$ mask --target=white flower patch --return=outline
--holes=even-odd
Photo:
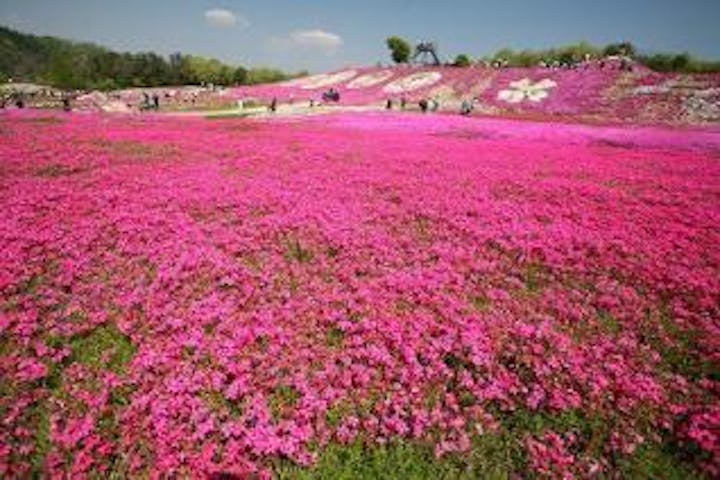
[[[347,86],[348,89],[354,89],[370,87],[376,85],[385,81],[392,76],[392,72],[387,70],[373,73],[369,73],[358,77],[351,81]]]
[[[644,85],[636,87],[633,91],[633,95],[641,95],[664,94],[670,92],[670,86],[663,84],[659,85]]]
[[[694,94],[695,97],[702,98],[711,98],[720,97],[720,88],[707,88],[707,89],[696,91]]]
[[[557,83],[550,79],[544,79],[534,84],[529,78],[524,79],[509,83],[509,89],[498,91],[498,99],[510,103],[520,103],[526,100],[533,102],[539,103],[549,96],[549,90],[556,87]]]
[[[438,72],[418,72],[394,81],[390,83],[383,88],[384,92],[393,94],[406,92],[429,86],[434,84],[440,80],[443,76]]]
[[[709,121],[716,121],[720,120],[720,89],[712,88],[697,92],[683,100],[684,115],[689,118],[694,120]]]
[[[689,94],[700,97],[709,97],[715,95],[720,89],[711,86],[708,82],[702,80],[692,79],[672,78],[658,84],[652,85],[642,85],[635,88],[632,93],[636,95],[669,94]]]
[[[346,70],[344,71],[327,74],[320,74],[296,79],[289,82],[285,82],[282,86],[299,87],[305,89],[314,89],[326,87],[342,83],[356,76],[358,71],[354,70]]]
[[[277,85],[279,86],[286,87],[298,87],[302,85],[303,83],[309,79],[316,77],[314,76],[305,76],[307,77],[302,77],[278,83]]]
[[[305,89],[313,89],[327,87],[345,82],[351,79],[357,75],[357,71],[353,70],[347,70],[331,74],[317,75],[312,80],[305,82],[300,86]]]

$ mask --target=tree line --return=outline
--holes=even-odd
[[[475,61],[491,64],[500,61],[507,66],[516,67],[529,67],[536,66],[541,63],[550,64],[556,62],[569,64],[581,61],[587,57],[598,58],[620,55],[629,57],[653,70],[661,72],[696,73],[705,73],[720,72],[720,61],[711,61],[700,59],[687,53],[639,53],[636,47],[630,42],[622,42],[609,44],[605,46],[596,46],[583,41],[576,44],[555,48],[534,50],[532,49],[516,50],[508,48],[501,49],[493,54],[480,57]],[[392,36],[385,41],[390,52],[390,56],[395,63],[408,63],[413,52],[411,44],[406,40],[397,36]],[[474,62],[468,54],[458,54],[450,64],[459,67],[471,66]]]
[[[119,53],[91,43],[78,43],[53,37],[30,35],[0,26],[0,82],[21,81],[45,84],[64,89],[94,89],[107,90],[119,88],[211,83],[217,85],[245,85],[283,81],[306,73],[292,75],[277,69],[267,68],[250,68],[228,65],[216,59],[178,53],[165,57],[152,52],[132,53]]]

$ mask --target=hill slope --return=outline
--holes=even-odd
[[[668,74],[655,72],[636,64],[631,71],[621,69],[618,62],[608,61],[603,63],[589,63],[576,70],[557,70],[541,68],[518,68],[496,69],[481,67],[458,68],[448,67],[408,67],[351,69],[298,79],[280,84],[237,88],[232,93],[238,98],[253,98],[266,101],[276,97],[280,102],[320,100],[323,93],[331,87],[339,91],[343,105],[383,105],[390,98],[396,107],[403,96],[413,108],[421,98],[436,98],[442,111],[458,111],[463,100],[476,98],[476,110],[488,114],[515,115],[537,117],[569,117],[586,121],[689,124],[720,124],[720,74]]]

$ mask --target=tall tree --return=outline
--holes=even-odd
[[[391,56],[394,62],[398,64],[403,63],[408,63],[410,57],[411,51],[411,45],[404,39],[400,37],[396,36],[391,37],[387,38],[386,43],[391,53]]]

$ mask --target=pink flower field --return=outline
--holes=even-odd
[[[585,65],[576,70],[558,70],[542,68],[511,68],[497,69],[478,67],[459,68],[418,66],[408,67],[354,68],[296,79],[286,83],[239,87],[228,91],[227,97],[268,102],[275,98],[281,103],[305,103],[312,99],[320,102],[322,93],[333,87],[341,94],[340,106],[368,106],[383,107],[388,99],[393,100],[396,108],[403,97],[408,101],[408,108],[417,108],[417,102],[425,97],[437,99],[441,111],[458,112],[462,101],[475,99],[477,110],[486,115],[514,116],[554,121],[565,119],[573,122],[669,125],[696,125],[717,126],[720,122],[720,74],[671,74],[654,72],[640,65],[634,65],[632,72],[621,71],[616,64],[609,63],[603,68],[596,62]]]
[[[660,478],[719,478],[720,462],[720,130],[590,126],[391,113],[348,114],[258,120],[7,112],[0,118],[0,478],[242,478],[338,476],[328,465],[362,462],[381,452],[408,478],[401,459],[423,462],[425,475],[432,478]]]

